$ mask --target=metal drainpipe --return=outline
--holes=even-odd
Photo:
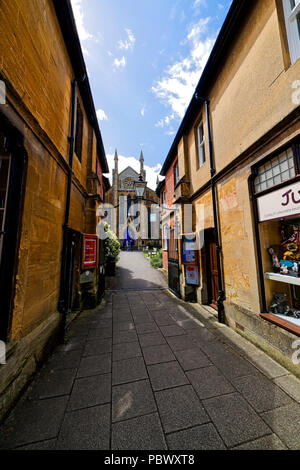
[[[72,104],[71,127],[71,132],[68,138],[69,142],[69,162],[67,188],[66,201],[64,222],[63,227],[63,245],[62,252],[61,271],[60,294],[59,304],[58,309],[62,314],[62,334],[64,334],[65,326],[66,322],[67,308],[68,306],[65,305],[63,289],[65,290],[67,273],[66,274],[67,242],[67,230],[69,227],[69,220],[70,206],[73,170],[74,148],[76,116],[77,87],[79,82],[85,81],[85,75],[79,80],[75,78],[72,83]]]
[[[220,323],[224,323],[224,305],[225,295],[223,279],[222,271],[221,258],[222,248],[220,243],[219,228],[219,224],[217,204],[216,187],[214,178],[216,171],[214,164],[213,151],[213,147],[211,135],[210,115],[209,110],[209,100],[201,97],[196,93],[195,97],[197,101],[200,101],[205,103],[207,121],[208,135],[209,150],[210,168],[211,180],[210,178],[211,185],[212,197],[213,209],[214,227],[216,244],[217,258],[217,263],[218,279],[219,289],[217,302],[218,312],[218,320]]]

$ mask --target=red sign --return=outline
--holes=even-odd
[[[83,242],[83,249],[82,264],[82,268],[85,269],[92,268],[97,266],[97,237],[92,236],[84,235]]]

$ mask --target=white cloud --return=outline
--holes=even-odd
[[[116,68],[124,68],[126,64],[126,61],[125,56],[121,56],[123,57],[120,59],[115,58],[113,63]]]
[[[144,164],[144,169],[146,170],[146,174],[147,186],[154,190],[156,189],[156,181],[162,167],[161,164],[156,164],[158,165],[151,167]],[[140,169],[140,163],[138,159],[134,157],[127,157],[119,154],[119,159],[118,163],[119,173],[129,166],[139,173]],[[112,170],[114,167],[114,153],[106,155],[110,171],[109,179],[112,184]],[[145,160],[146,158],[144,154]]]
[[[198,8],[196,7],[202,6],[207,7],[207,1],[205,0],[195,0],[193,6],[193,8]]]
[[[155,126],[160,127],[169,126],[172,120],[178,118],[182,119],[202,73],[215,41],[215,37],[207,37],[203,40],[203,35],[207,30],[207,26],[210,20],[209,18],[203,18],[195,24],[191,25],[185,41],[181,44],[190,44],[190,51],[188,56],[176,62],[168,67],[165,71],[162,78],[154,83],[152,87],[152,91],[156,96],[170,111],[169,115],[165,118],[159,121]]]
[[[84,23],[84,16],[82,6],[82,0],[71,0],[71,3],[76,23],[78,33],[80,40],[84,41],[88,39],[94,39],[93,35],[88,32]]]
[[[125,29],[127,36],[126,40],[120,40],[118,41],[118,45],[117,47],[121,50],[133,50],[134,45],[136,40],[134,35],[132,31],[129,29]]]
[[[108,120],[108,118],[105,112],[103,111],[105,110],[99,109],[98,109],[96,113],[97,117],[100,121],[104,120]]]

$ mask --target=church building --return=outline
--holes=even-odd
[[[144,162],[143,151],[140,155],[140,174],[129,166],[119,173],[118,162],[118,154],[116,149],[114,160],[115,167],[112,171],[112,186],[107,194],[106,201],[110,206],[107,212],[107,220],[110,226],[114,231],[120,241],[122,249],[131,250],[140,250],[147,246],[148,242],[155,242],[159,247],[161,239],[159,225],[160,221],[159,208],[159,199],[154,190],[150,189],[147,185],[146,176],[146,172],[144,168]]]

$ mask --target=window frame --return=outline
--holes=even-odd
[[[203,119],[202,118],[196,127],[195,131],[196,135],[196,140],[197,158],[197,162],[196,160],[197,166],[197,170],[201,168],[205,163],[206,162],[205,143],[205,136]],[[200,143],[200,129],[202,129],[202,140]]]
[[[173,169],[174,183],[174,187],[176,187],[180,179],[179,176],[179,172],[178,159],[174,165]]]
[[[82,152],[83,134],[83,130],[84,118],[82,109],[80,103],[79,99],[77,99],[76,117],[76,121],[74,149],[75,154],[80,162],[82,162]]]
[[[169,227],[168,223],[165,223],[163,226],[163,251],[168,251],[168,245],[169,231]],[[167,229],[167,233],[166,234],[165,229]]]
[[[294,64],[300,57],[300,0],[293,0],[295,3],[294,9],[292,5],[292,0],[282,0],[284,15],[287,36],[290,56],[291,64]]]

